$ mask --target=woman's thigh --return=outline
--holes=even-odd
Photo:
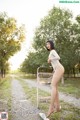
[[[56,70],[53,75],[52,82],[52,86],[57,85],[60,79],[62,78],[63,74],[60,70]]]

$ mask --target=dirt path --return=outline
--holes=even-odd
[[[74,97],[68,95],[61,92],[59,92],[60,100],[64,100],[62,101],[67,102],[73,105],[78,108],[80,108],[80,98],[78,99]],[[40,83],[39,88],[40,89],[50,93],[51,91],[51,87],[50,86],[42,85]],[[37,87],[37,82],[36,82],[32,80],[25,80],[27,84],[33,87]]]
[[[30,103],[31,102],[27,100],[25,96],[25,94],[21,85],[17,79],[13,78],[12,83],[12,120],[40,120],[39,116],[38,115],[38,114],[40,111]]]

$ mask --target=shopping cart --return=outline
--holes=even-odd
[[[43,97],[39,96],[39,89],[40,85],[45,85],[43,84],[48,85],[51,83],[51,82],[53,74],[53,70],[51,66],[49,67],[41,66],[37,68],[37,108],[39,108],[40,97],[41,98]]]

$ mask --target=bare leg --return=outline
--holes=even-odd
[[[54,104],[55,109],[58,111],[60,110],[60,106],[59,97],[58,89],[57,87],[57,92]]]
[[[55,100],[54,105],[56,111],[60,111],[61,109],[59,99],[58,86],[57,84],[57,92]],[[63,75],[62,76],[63,78]]]
[[[58,86],[57,88],[58,84],[58,83],[61,77],[62,73],[60,71],[56,71],[53,76],[52,82],[52,86],[51,97],[51,101],[48,113],[47,117],[48,115],[49,117],[51,113],[54,112],[54,106],[56,102],[56,107],[59,107],[59,101],[58,90]]]
[[[57,95],[57,86],[56,85],[52,87],[51,96],[51,101],[48,113],[48,117],[53,111],[54,113],[54,107],[55,99]]]

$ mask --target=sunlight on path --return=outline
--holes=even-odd
[[[22,87],[17,79],[16,81],[15,78],[13,78],[12,83],[12,120],[25,120],[23,119],[28,120],[39,120],[39,115],[38,117],[39,110],[30,103],[31,102],[27,100],[25,96],[25,92],[24,94]]]

